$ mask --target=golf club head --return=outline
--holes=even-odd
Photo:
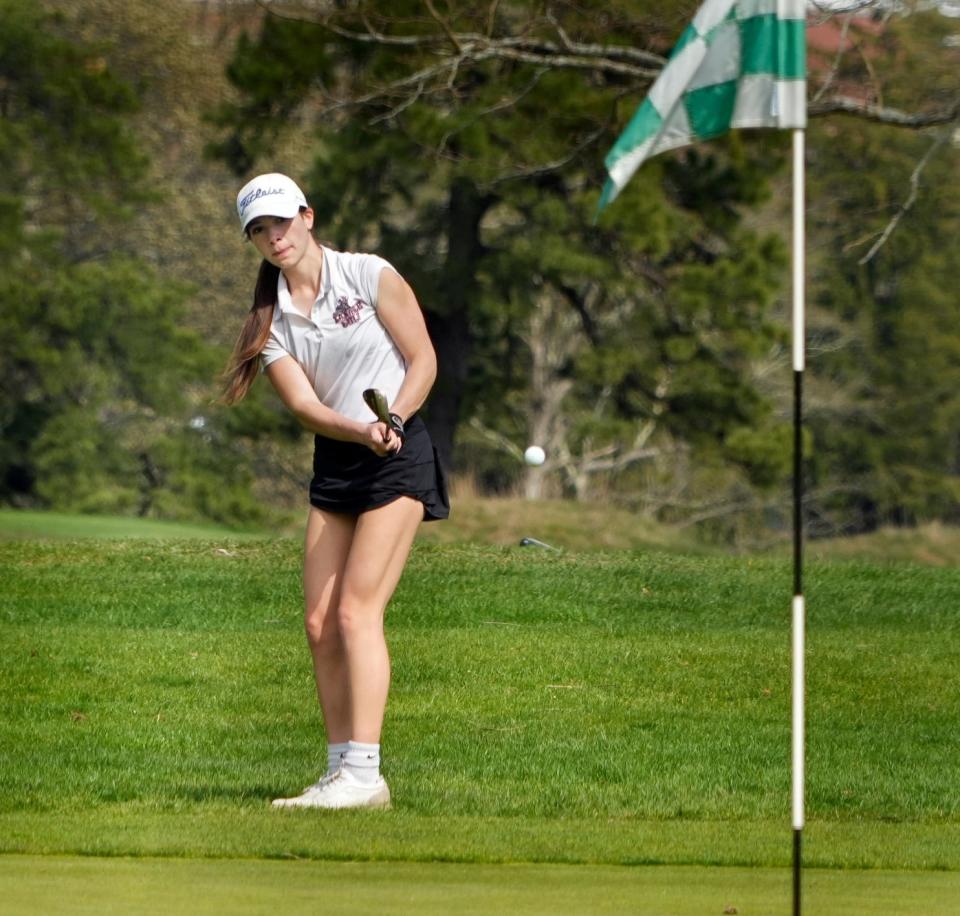
[[[380,421],[385,423],[389,428],[391,423],[390,418],[389,405],[385,396],[379,389],[369,388],[363,392],[363,397],[366,404],[374,413]]]

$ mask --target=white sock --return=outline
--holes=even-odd
[[[350,740],[343,761],[343,768],[359,781],[366,784],[373,784],[379,779],[380,753],[380,745],[362,743]]]
[[[327,749],[328,751],[328,764],[327,773],[332,774],[336,772],[340,769],[343,758],[347,751],[349,742],[340,742],[336,743],[328,743]]]

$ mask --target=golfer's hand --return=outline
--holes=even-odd
[[[368,433],[369,437],[366,443],[376,454],[385,457],[398,451],[403,443],[400,437],[383,422],[377,421],[368,425]]]

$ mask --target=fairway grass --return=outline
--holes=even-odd
[[[788,870],[688,867],[640,867],[529,865],[493,866],[405,863],[282,862],[219,860],[112,859],[0,856],[0,883],[4,888],[4,912],[12,916],[33,916],[38,913],[150,916],[183,913],[199,916],[228,913],[234,916],[322,914],[326,916],[396,916],[415,913],[419,916],[477,916],[504,913],[520,916],[641,913],[676,916],[731,913],[772,915],[789,913],[790,887]],[[803,896],[809,912],[822,916],[953,916],[960,895],[960,876],[954,873],[823,871],[808,871]]]
[[[255,533],[240,532],[212,524],[196,524],[122,516],[84,515],[78,514],[0,509],[0,541],[8,539],[46,539],[67,540],[83,538],[108,539],[132,538],[172,540],[177,539],[213,539],[227,537],[233,540],[257,537]]]
[[[789,560],[631,552],[560,555],[526,549],[417,544],[387,618],[395,675],[384,734],[384,766],[396,803],[392,812],[274,812],[268,801],[315,780],[325,755],[300,614],[299,545],[291,540],[93,540],[0,542],[0,709],[0,852],[19,855],[209,859],[276,859],[407,864],[623,866],[716,866],[785,869],[790,860]],[[804,862],[818,868],[960,871],[960,619],[960,570],[842,561],[809,568],[807,811]]]
[[[239,810],[222,805],[196,805],[179,812],[161,813],[139,810],[137,806],[111,807],[92,812],[0,815],[3,852],[118,857],[252,858],[306,860],[455,862],[470,864],[538,863],[639,865],[696,864],[757,867],[789,867],[792,835],[787,821],[653,821],[636,819],[425,816],[394,809],[387,815],[364,812],[272,812],[262,803]],[[804,863],[813,868],[834,868],[960,871],[960,824],[812,823],[805,832]]]

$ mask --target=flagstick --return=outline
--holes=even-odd
[[[793,837],[793,915],[799,916],[801,909],[802,834],[804,824],[804,773],[805,689],[804,663],[805,657],[805,609],[803,593],[803,529],[802,508],[803,486],[802,437],[802,401],[805,360],[805,319],[804,315],[805,243],[804,196],[805,182],[804,159],[804,129],[794,129],[793,134],[793,227],[792,231],[793,297],[794,434],[794,595],[792,605],[792,815]]]

